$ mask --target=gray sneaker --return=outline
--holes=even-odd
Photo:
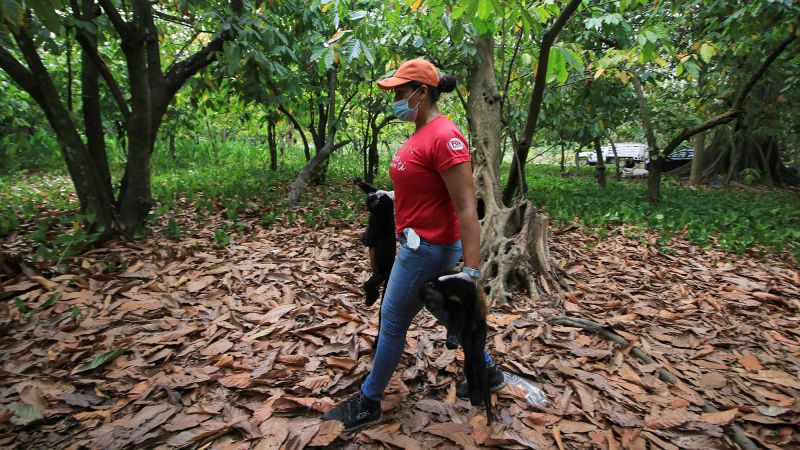
[[[381,405],[380,401],[369,400],[360,391],[347,400],[339,404],[327,412],[322,417],[323,420],[336,420],[342,422],[346,431],[377,423],[382,418]]]

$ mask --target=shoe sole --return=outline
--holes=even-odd
[[[353,426],[349,428],[344,428],[343,432],[349,432],[357,430],[366,427],[380,423],[383,419],[383,418],[382,414],[381,416],[374,420]]]

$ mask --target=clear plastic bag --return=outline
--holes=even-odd
[[[526,391],[526,398],[529,403],[533,405],[543,406],[548,404],[548,400],[544,391],[527,379],[516,374],[505,372],[504,374],[507,383],[518,387]]]

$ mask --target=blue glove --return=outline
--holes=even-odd
[[[474,283],[478,280],[480,276],[480,272],[478,270],[478,277],[473,277],[468,272],[463,271],[456,274],[444,275],[438,278],[439,281],[445,281],[455,279],[457,279],[465,281],[469,281]],[[474,268],[470,270],[475,270]]]

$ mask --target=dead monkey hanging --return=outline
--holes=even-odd
[[[492,423],[493,419],[487,369],[484,354],[488,330],[486,318],[488,308],[485,294],[478,288],[475,282],[457,277],[458,272],[450,271],[436,276],[424,284],[420,291],[420,297],[426,307],[433,315],[442,319],[447,330],[447,348],[455,348],[454,342],[461,342],[464,354],[464,370],[469,389],[470,402],[474,406],[484,403],[488,422]]]
[[[396,243],[394,213],[394,202],[390,196],[377,194],[377,188],[356,177],[353,182],[367,194],[366,208],[370,212],[366,230],[361,238],[362,243],[369,248],[369,257],[372,274],[364,284],[365,298],[365,304],[369,306],[375,303],[380,294],[381,287],[385,290],[394,261],[396,253]],[[377,348],[377,336],[373,347]],[[379,327],[380,325],[380,309],[379,311]]]

